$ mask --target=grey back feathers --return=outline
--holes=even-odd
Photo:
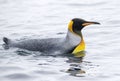
[[[71,51],[72,49],[73,51],[73,48],[79,44],[81,39],[80,37],[76,35],[69,31],[68,32],[66,38],[62,39],[63,38],[55,38],[41,39],[34,39],[19,41],[13,41],[5,37],[3,38],[3,42],[4,41],[6,46],[13,47],[15,47],[29,50],[34,51],[38,51],[47,53],[51,53],[52,51],[52,53],[56,52],[63,53],[67,53]]]

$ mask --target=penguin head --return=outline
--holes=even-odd
[[[72,19],[69,23],[68,27],[69,31],[70,31],[76,34],[80,34],[81,30],[85,27],[92,24],[99,24],[101,23],[91,21],[87,21],[83,19],[77,18]]]

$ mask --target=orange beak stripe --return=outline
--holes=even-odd
[[[83,23],[82,26],[87,26],[95,23],[90,23],[86,22],[88,23]]]

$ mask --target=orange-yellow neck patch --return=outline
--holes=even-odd
[[[68,25],[68,29],[73,33],[74,33],[72,28],[73,24],[73,21],[70,21]]]
[[[85,43],[83,39],[82,39],[78,46],[76,47],[72,53],[75,54],[79,53],[80,52],[85,50]]]

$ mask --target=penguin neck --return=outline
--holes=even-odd
[[[74,33],[69,30],[68,30],[66,38],[66,42],[68,42],[71,46],[75,47],[76,46],[80,44],[78,43],[82,42],[80,41],[84,39],[83,38],[81,31],[80,34],[81,35],[78,35]]]
[[[85,49],[85,45],[83,37],[81,32],[80,30],[79,34],[74,33],[69,30],[68,30],[66,38],[66,41],[69,45],[70,46],[74,48],[73,52],[72,53],[74,54],[84,50]]]

